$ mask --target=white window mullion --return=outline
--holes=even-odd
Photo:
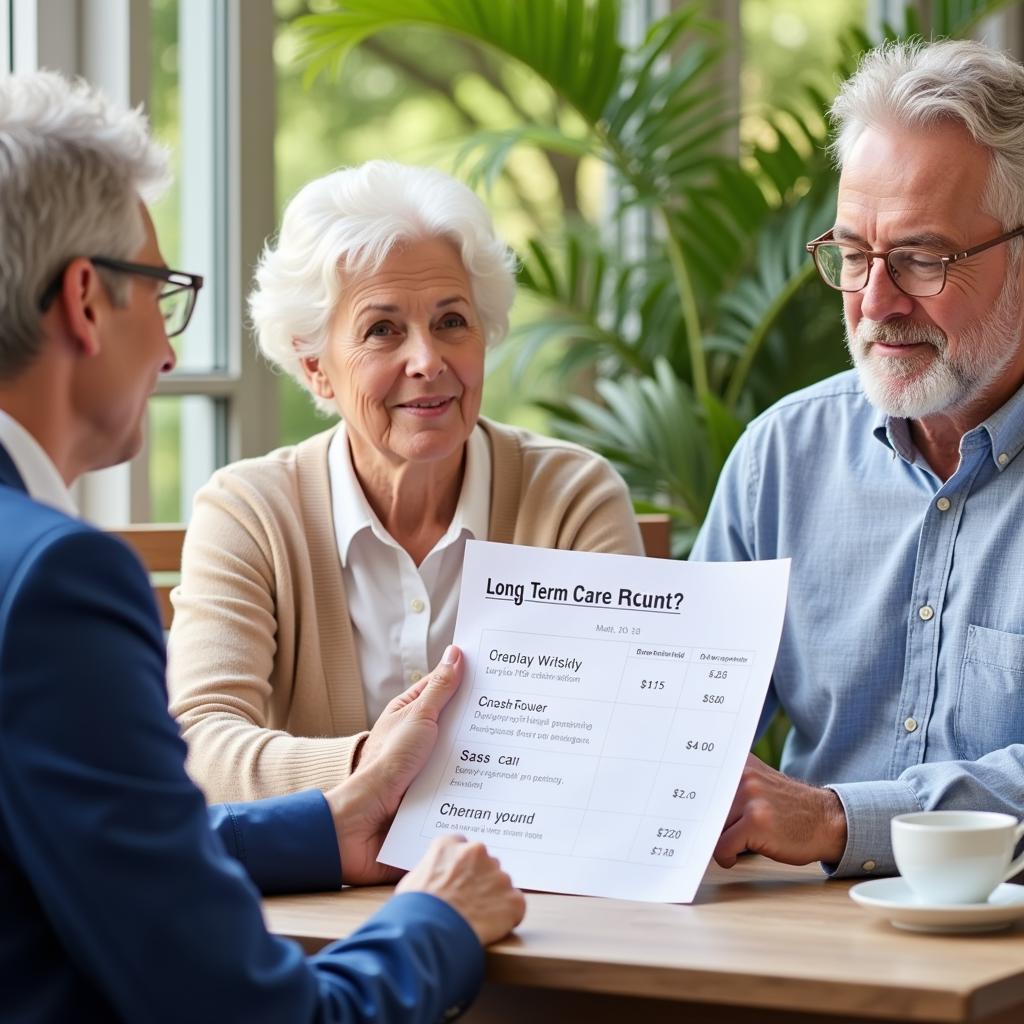
[[[227,8],[223,0],[179,0],[179,84],[181,140],[181,267],[205,275],[204,289],[189,327],[183,336],[180,365],[186,370],[224,372],[230,365],[229,353],[233,343],[228,302],[230,263],[227,241],[229,230],[227,155],[231,142],[226,124],[226,98],[230,72],[226,50]],[[207,397],[188,396],[181,398],[180,453],[180,518],[187,521],[193,494],[227,455],[219,441],[217,405]]]
[[[7,73],[12,69],[11,28],[12,13],[10,0],[0,0],[0,73]]]

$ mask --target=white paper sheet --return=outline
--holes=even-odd
[[[462,686],[443,717],[436,751],[405,797],[378,859],[410,869],[436,836],[457,833],[485,842],[520,888],[682,903],[692,900],[721,831],[757,724],[780,641],[790,562],[694,563],[471,542],[467,543],[455,640],[467,661]]]

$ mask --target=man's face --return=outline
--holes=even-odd
[[[945,289],[931,297],[908,297],[894,285],[881,260],[874,260],[868,282],[861,292],[843,293],[848,344],[869,400],[887,413],[911,419],[981,409],[982,418],[1008,398],[1024,378],[1021,268],[1011,264],[1008,247],[1002,244],[948,268]],[[960,125],[950,124],[924,131],[866,129],[846,161],[840,180],[835,237],[881,252],[900,245],[917,245],[945,255],[968,248],[1004,233],[1002,224],[981,209],[990,167],[990,156]]]
[[[137,275],[127,275],[128,301],[125,307],[116,307],[112,303],[104,305],[102,345],[98,358],[90,361],[80,394],[80,403],[92,427],[97,445],[102,447],[97,460],[107,466],[131,459],[141,449],[146,405],[160,374],[173,368],[176,358],[166,334],[163,318],[157,301],[164,282]],[[146,232],[144,244],[129,260],[133,262],[165,267],[148,210],[141,207]]]

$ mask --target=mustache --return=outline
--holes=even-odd
[[[902,345],[928,344],[937,349],[940,354],[945,352],[948,344],[946,334],[935,326],[904,319],[877,322],[864,318],[858,324],[855,334],[856,341],[865,348],[872,343],[878,343],[897,346]]]

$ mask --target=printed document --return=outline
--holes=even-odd
[[[758,723],[780,640],[789,575],[789,560],[741,563],[694,563],[639,557],[552,550],[470,541],[466,550],[455,639],[466,661],[463,683],[442,718],[439,740],[431,759],[406,795],[379,857],[383,863],[411,869],[435,837],[454,833],[484,842],[521,888],[665,902],[692,901],[725,821]]]

